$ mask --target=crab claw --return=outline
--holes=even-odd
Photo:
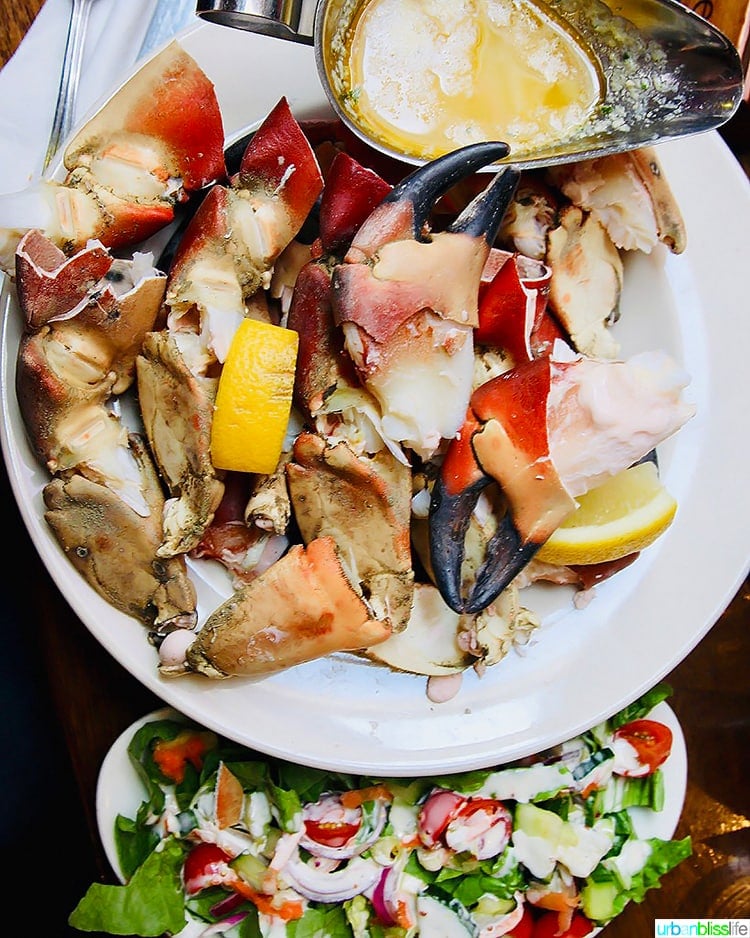
[[[524,363],[480,386],[472,396],[465,424],[449,446],[432,492],[430,511],[430,550],[434,579],[448,605],[456,611],[472,614],[487,607],[524,567],[553,532],[576,507],[575,498],[639,460],[688,420],[695,410],[680,397],[688,379],[665,353],[644,353],[625,362],[582,358],[560,361],[547,357]],[[472,584],[462,582],[466,531],[481,493],[494,480],[499,485],[508,506],[487,546],[486,557]]]
[[[364,166],[343,151],[337,153],[330,165],[320,205],[320,236],[323,249],[329,253],[343,253],[357,232],[375,208],[391,191],[391,186],[373,170]]]
[[[174,629],[192,629],[197,621],[195,589],[188,575],[184,556],[163,561],[155,555],[162,536],[161,512],[163,497],[161,484],[144,441],[136,433],[128,438],[129,452],[138,469],[143,497],[147,507],[145,514],[135,510],[108,487],[94,479],[78,473],[53,479],[44,489],[45,518],[70,562],[96,591],[119,610],[154,628],[157,633],[164,634]]]
[[[479,294],[479,324],[474,334],[475,342],[480,345],[488,345],[502,349],[509,354],[515,365],[549,353],[556,338],[564,339],[564,333],[548,313],[547,306],[552,270],[541,261],[518,254],[493,249],[486,266]]]
[[[508,153],[506,144],[489,142],[463,148],[418,169],[389,193],[358,231],[342,264],[333,270],[332,300],[336,321],[343,326],[347,348],[362,381],[381,405],[384,429],[393,441],[407,445],[425,459],[433,454],[443,438],[451,438],[461,425],[470,394],[473,368],[473,329],[478,323],[477,297],[483,269],[502,217],[518,183],[519,173],[512,166],[502,169],[446,230],[429,235],[426,222],[436,200],[461,178]]]
[[[237,327],[246,313],[245,302],[262,287],[268,285],[274,263],[300,229],[322,189],[322,175],[311,147],[292,114],[286,99],[282,98],[262,123],[253,137],[230,186],[214,186],[191,221],[182,239],[171,266],[166,301],[170,311],[168,325],[173,332],[189,330],[197,312],[200,322],[201,341],[208,355],[222,363]]]
[[[16,247],[24,232],[37,227],[68,254],[82,248],[94,237],[110,248],[121,247],[140,241],[172,221],[176,204],[186,200],[190,193],[226,176],[223,151],[224,137],[222,119],[213,83],[175,41],[137,72],[72,139],[64,152],[64,164],[68,174],[63,182],[43,180],[21,192],[0,196],[0,263],[8,270]]]
[[[151,255],[136,255],[132,261],[114,259],[101,245],[94,243],[68,260],[56,246],[37,231],[31,231],[19,243],[16,272],[19,301],[27,326],[18,353],[16,382],[19,407],[30,442],[36,454],[53,474],[71,469],[89,473],[133,504],[141,504],[138,474],[131,471],[123,427],[106,405],[109,398],[126,390],[135,378],[135,359],[146,334],[153,328],[164,293],[166,277],[150,266]]]
[[[187,649],[183,673],[194,671],[219,679],[234,675],[264,677],[284,669],[339,651],[361,649],[385,640],[390,634],[390,628],[371,614],[364,599],[354,588],[345,572],[333,538],[320,536],[304,547],[298,544],[256,579],[242,588],[210,615],[193,642]]]
[[[373,457],[357,456],[344,441],[330,444],[316,434],[303,432],[295,440],[292,459],[286,467],[289,492],[302,539],[306,544],[323,536],[333,537],[340,551],[349,576],[368,601],[375,618],[387,622],[393,632],[403,631],[410,616],[414,589],[409,533],[411,494],[411,471],[385,450]]]

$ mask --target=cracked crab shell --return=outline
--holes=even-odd
[[[297,545],[259,577],[237,592],[211,614],[186,654],[188,667],[215,679],[236,675],[262,677],[338,651],[363,649],[386,639],[391,633],[388,626],[372,617],[364,601],[353,588],[344,571],[333,538],[321,536],[304,547]]]
[[[74,137],[65,150],[64,162],[68,171],[80,166],[90,166],[92,162],[114,148],[142,143],[145,138],[150,138],[151,145],[162,158],[164,169],[173,177],[180,178],[186,190],[200,189],[225,175],[223,122],[213,84],[191,56],[176,42],[172,42],[142,68],[108,100],[104,107],[88,121]]]
[[[357,456],[344,441],[331,445],[316,434],[302,432],[295,441],[292,460],[286,466],[289,492],[296,520],[303,540],[309,543],[322,536],[332,537],[339,548],[349,575],[367,597],[370,608],[376,617],[388,623],[394,632],[403,631],[410,617],[414,592],[414,585],[409,534],[411,479],[411,471],[386,450],[371,456]]]
[[[168,630],[173,626],[192,628],[196,620],[196,595],[182,556],[163,561],[155,556],[162,537],[163,496],[160,483],[144,441],[134,434],[129,437],[130,449],[139,466],[143,493],[148,505],[146,515],[136,512],[106,486],[79,474],[55,478],[44,489],[45,517],[65,554],[73,565],[94,589],[116,608],[148,625]]]

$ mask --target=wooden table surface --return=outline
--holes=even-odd
[[[28,753],[30,764],[39,769],[38,787],[47,793],[41,808],[45,825],[62,825],[64,836],[53,849],[64,852],[51,867],[43,865],[45,882],[53,871],[55,886],[41,910],[27,920],[34,933],[55,936],[81,933],[69,931],[65,920],[90,881],[115,882],[100,845],[95,818],[95,788],[99,766],[110,744],[132,721],[160,705],[160,701],[135,680],[100,646],[66,604],[38,557],[18,513],[3,464],[0,479],[6,550],[11,548],[23,572],[24,598],[17,611],[25,651],[9,680],[21,680],[24,667],[34,682],[35,730],[43,735],[43,752]],[[746,581],[712,630],[668,678],[675,692],[670,702],[685,732],[689,763],[687,795],[676,837],[692,836],[694,855],[665,878],[660,889],[651,891],[642,905],[631,904],[606,930],[606,938],[650,938],[654,933],[654,918],[750,918],[750,690],[747,671],[750,660],[750,581]],[[41,6],[41,0],[0,0],[0,66],[10,57]],[[747,112],[744,104],[739,115],[721,131],[746,165],[750,142]],[[5,779],[13,777],[12,754],[4,746]],[[5,572],[6,597],[15,595],[14,574]],[[32,830],[37,821],[26,816],[18,820]],[[56,803],[62,805],[63,817],[50,818]],[[38,915],[47,916],[48,928],[42,928]],[[700,571],[685,571],[685,576],[700,575]],[[27,787],[34,791],[33,772]],[[67,858],[78,855],[74,865]]]

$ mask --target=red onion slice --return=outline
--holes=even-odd
[[[360,857],[356,857],[343,867],[331,872],[322,871],[307,864],[296,854],[286,865],[281,875],[296,891],[310,900],[328,903],[342,902],[371,889],[378,881],[381,875],[382,867],[373,860]]]

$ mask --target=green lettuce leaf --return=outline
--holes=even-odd
[[[114,935],[134,935],[150,938],[169,932],[176,935],[186,923],[181,874],[184,851],[178,842],[171,838],[164,841],[163,849],[152,852],[126,885],[116,886],[97,883],[92,884],[69,917],[68,924],[81,931],[108,933]]]

